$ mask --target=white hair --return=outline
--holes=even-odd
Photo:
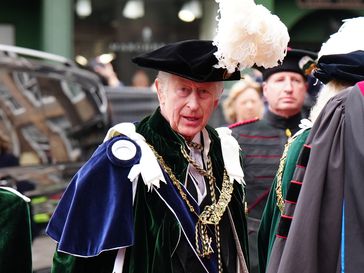
[[[329,99],[333,97],[351,85],[344,84],[338,81],[334,80],[332,80],[321,88],[320,92],[318,94],[316,102],[310,111],[309,119],[313,122],[316,120],[319,115],[321,111],[329,100]]]
[[[157,77],[157,78],[159,81],[161,88],[161,90],[164,94],[166,90],[167,92],[168,83],[171,77],[171,74],[166,72],[160,71],[159,70]]]

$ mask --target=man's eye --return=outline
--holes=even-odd
[[[178,94],[183,95],[187,95],[189,93],[189,89],[185,87],[181,87],[177,89]]]
[[[206,97],[210,96],[211,92],[207,90],[203,89],[201,90],[199,90],[199,96],[202,98],[208,98]]]
[[[303,81],[301,79],[295,78],[291,81],[294,81],[296,83],[300,83]]]

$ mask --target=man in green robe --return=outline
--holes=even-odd
[[[211,41],[191,40],[171,44],[133,59],[138,65],[159,70],[155,83],[160,105],[152,115],[135,124],[119,124],[110,129],[104,142],[75,176],[64,194],[47,228],[47,233],[58,242],[52,272],[57,273],[112,273],[130,272],[147,273],[172,272],[176,273],[223,272],[248,272],[247,230],[244,209],[245,193],[239,146],[228,128],[216,130],[206,125],[218,102],[223,89],[222,81],[240,79],[239,71],[229,74],[225,69],[213,67],[218,62],[215,56],[216,48]]]
[[[270,255],[277,232],[279,223],[283,209],[287,194],[288,188],[292,179],[295,169],[297,160],[303,146],[310,131],[308,127],[307,129],[300,131],[290,139],[286,146],[281,159],[277,174],[273,182],[262,217],[261,222],[259,227],[258,238],[259,268],[260,272],[265,272],[266,264]]]

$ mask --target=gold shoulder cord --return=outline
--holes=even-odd
[[[222,265],[220,241],[220,236],[219,223],[230,201],[233,190],[233,183],[231,183],[225,169],[224,172],[223,183],[219,200],[216,202],[215,186],[216,180],[212,172],[211,158],[209,156],[207,163],[207,171],[200,166],[190,157],[181,145],[181,151],[186,160],[196,168],[196,170],[208,180],[211,194],[212,205],[206,206],[199,216],[191,204],[182,188],[181,184],[173,173],[170,167],[166,165],[165,161],[163,159],[149,143],[148,145],[152,150],[160,164],[171,179],[174,185],[177,189],[180,195],[185,202],[191,213],[193,213],[199,218],[195,228],[196,250],[199,256],[203,257],[207,257],[214,252],[211,245],[212,241],[207,232],[207,225],[214,225],[215,229],[216,245],[217,246],[218,268],[219,273],[222,273]]]

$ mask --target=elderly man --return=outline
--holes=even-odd
[[[237,123],[230,126],[245,155],[244,163],[247,187],[247,201],[248,223],[249,245],[249,252],[251,259],[251,272],[258,272],[257,241],[257,231],[259,227],[261,217],[273,179],[278,168],[279,161],[288,138],[298,131],[300,122],[302,118],[301,109],[303,105],[307,90],[308,85],[301,65],[308,63],[311,58],[317,56],[311,52],[300,50],[289,49],[285,58],[281,65],[268,69],[262,70],[263,82],[263,93],[268,105],[266,112],[262,119],[256,119],[244,122]]]
[[[150,116],[135,124],[119,124],[109,130],[104,142],[85,165],[79,171],[71,182],[49,224],[47,233],[58,242],[52,272],[109,272],[156,272],[247,272],[247,243],[246,224],[243,205],[244,201],[243,174],[240,163],[239,146],[227,128],[218,132],[206,124],[218,103],[223,89],[222,81],[240,79],[239,71],[229,74],[225,69],[213,67],[217,62],[215,55],[216,48],[211,41],[191,40],[170,44],[132,60],[140,66],[156,69],[159,73],[155,81],[160,107]]]

